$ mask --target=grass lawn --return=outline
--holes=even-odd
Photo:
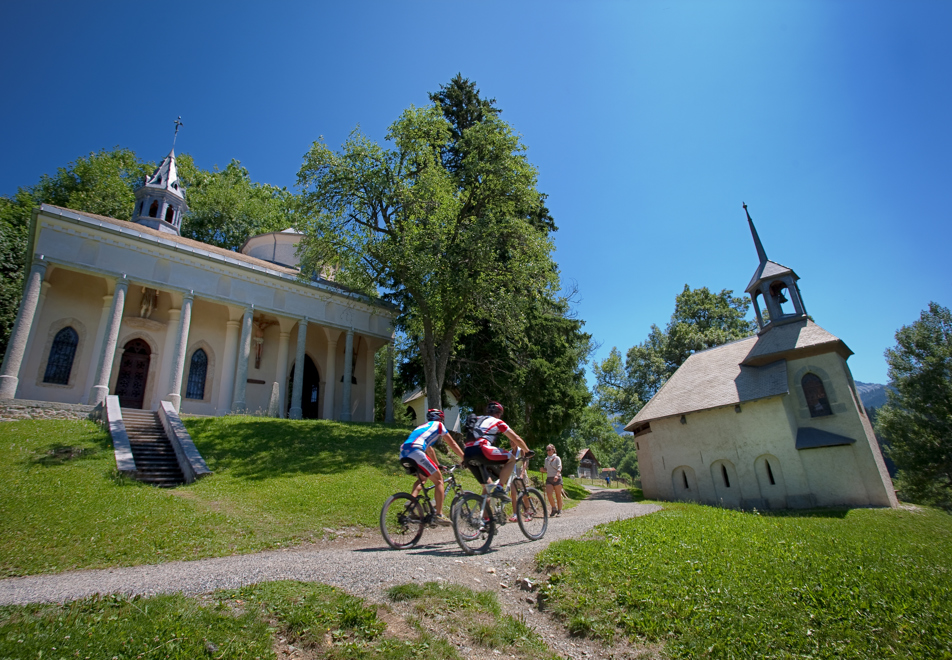
[[[390,600],[402,613],[388,605],[378,608],[333,588],[317,584],[293,582],[268,582],[233,591],[222,591],[199,598],[169,595],[148,598],[98,597],[70,603],[0,608],[0,658],[169,658],[189,660],[196,658],[275,658],[278,652],[291,652],[291,647],[306,650],[306,656],[336,660],[366,658],[394,660],[425,658],[455,660],[462,657],[453,642],[493,655],[529,660],[553,659],[541,639],[522,623],[503,614],[494,594],[432,583],[398,586],[390,591]]]
[[[97,425],[86,422],[60,421],[29,421],[0,423],[0,450],[6,459],[0,463],[0,576],[57,572],[73,569],[131,565],[245,553],[306,542],[345,527],[376,535],[380,508],[391,493],[409,490],[414,482],[397,463],[397,450],[408,432],[405,428],[380,424],[346,424],[316,420],[298,421],[234,416],[186,419],[185,424],[214,474],[193,484],[165,491],[117,476],[110,438]],[[476,489],[476,481],[463,470],[464,488]]]
[[[933,509],[821,511],[767,515],[740,512],[697,505],[665,503],[663,512],[600,527],[600,538],[556,542],[538,556],[538,563],[552,573],[545,588],[546,604],[577,634],[611,638],[619,633],[640,640],[665,642],[665,654],[675,658],[952,658],[952,516]]]

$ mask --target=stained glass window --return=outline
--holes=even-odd
[[[72,366],[78,342],[78,333],[71,327],[66,327],[58,332],[53,341],[44,377],[44,383],[68,385]]]
[[[206,352],[202,349],[198,349],[193,353],[190,364],[185,398],[202,400],[204,397],[205,386],[208,362]]]

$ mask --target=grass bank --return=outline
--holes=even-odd
[[[377,607],[330,587],[312,583],[270,582],[232,591],[222,591],[199,598],[171,595],[146,598],[105,597],[60,604],[0,608],[0,657],[33,658],[123,658],[152,659],[319,657],[331,660],[366,658],[394,660],[425,658],[453,660],[463,657],[460,648],[478,649],[480,654],[502,654],[522,660],[544,660],[553,657],[537,635],[520,622],[503,615],[494,594],[430,583],[401,586],[390,591],[391,605]]]
[[[406,428],[381,424],[347,424],[318,420],[283,420],[236,416],[184,420],[188,429],[214,474],[193,484],[169,490],[158,489],[117,476],[109,436],[93,423],[65,421],[29,421],[0,423],[0,452],[5,458],[0,464],[0,577],[224,556],[300,544],[339,532],[375,534],[381,505],[393,492],[409,490],[414,482],[397,463],[397,450],[407,434]],[[478,487],[468,472],[461,473],[465,488]]]
[[[857,510],[761,515],[688,504],[665,504],[664,511],[644,517],[613,523],[599,529],[604,538],[556,542],[538,557],[539,564],[552,573],[545,590],[547,606],[562,617],[572,632],[609,639],[620,634],[634,639],[665,642],[665,653],[674,658],[945,658],[952,657],[952,517],[936,510]]]

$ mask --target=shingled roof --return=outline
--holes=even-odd
[[[761,335],[740,340],[691,355],[625,428],[630,431],[651,420],[736,404],[788,393],[786,360],[828,352],[837,352],[845,358],[852,353],[843,342],[811,321],[806,319],[772,328]]]

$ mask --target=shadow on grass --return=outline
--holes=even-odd
[[[397,460],[399,448],[407,433],[405,428],[381,424],[331,422],[326,420],[287,420],[232,416],[228,417],[191,419],[186,421],[186,426],[200,452],[214,470],[229,469],[235,477],[252,480],[266,479],[279,475],[310,474],[333,474],[366,465],[396,472],[402,471]]]
[[[824,509],[786,510],[777,510],[763,511],[759,512],[761,515],[773,517],[808,518],[821,518],[842,519],[846,517],[852,509],[836,508]]]
[[[77,459],[86,459],[100,456],[101,450],[97,448],[71,446],[66,445],[54,444],[48,446],[43,455],[29,460],[32,465],[38,465],[46,467],[58,466]]]
[[[43,449],[37,449],[40,455],[25,459],[27,464],[45,467],[54,467],[63,465],[77,460],[96,459],[100,458],[104,452],[113,450],[111,438],[108,433],[104,432],[97,428],[84,432],[79,435],[68,438],[66,442],[52,442]],[[70,440],[76,444],[68,444]]]

